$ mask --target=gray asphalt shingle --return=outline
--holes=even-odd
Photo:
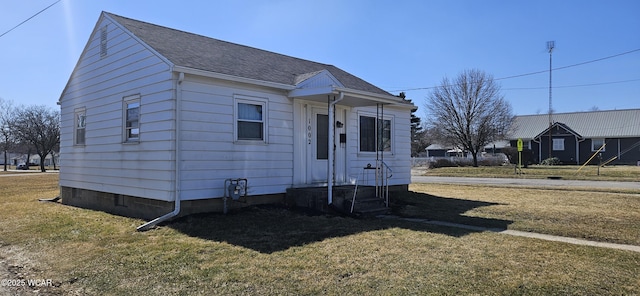
[[[347,88],[384,95],[392,95],[387,92],[367,82],[332,65],[324,64],[288,56],[263,50],[186,32],[128,18],[105,12],[108,16],[122,25],[140,39],[177,66],[182,66],[212,72],[276,83],[291,85],[295,85],[296,78],[302,75],[323,70],[327,70]]]

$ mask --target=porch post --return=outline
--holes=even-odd
[[[578,164],[579,166],[580,160],[580,151],[579,146],[580,144],[577,136],[575,137],[576,149],[576,164]]]
[[[336,100],[335,96],[332,102],[329,94],[328,99],[328,149],[327,172],[328,196],[328,203],[329,205],[333,203],[332,195],[334,174],[334,169],[335,165],[334,163],[335,153],[334,149],[335,143],[335,105],[344,98],[343,92],[339,92],[339,96]]]

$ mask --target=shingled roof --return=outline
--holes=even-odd
[[[120,24],[175,65],[227,75],[295,86],[296,78],[327,69],[345,88],[387,96],[391,96],[391,94],[363,80],[332,65],[324,64],[297,58],[199,35],[127,18],[110,13],[103,13]]]
[[[628,109],[624,110],[615,110],[584,112],[564,113],[553,114],[552,117],[553,122],[562,123],[584,138],[617,138],[640,137],[640,109]],[[519,138],[526,139],[532,139],[539,135],[549,127],[549,119],[548,114],[533,115],[516,116],[509,134],[510,138],[515,139]]]

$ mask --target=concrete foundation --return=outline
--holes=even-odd
[[[68,187],[61,187],[61,198],[63,204],[89,209],[102,211],[118,215],[143,219],[146,220],[151,220],[170,212],[174,210],[174,202],[169,202],[118,194]],[[223,198],[210,198],[212,199],[194,200],[181,201],[181,209],[179,217],[197,213],[212,212],[223,212]],[[244,207],[261,204],[284,203],[284,194],[266,195],[241,197],[238,201],[227,199],[227,208],[231,210]]]
[[[162,201],[132,196],[68,187],[61,187],[62,204],[83,208],[102,211],[118,215],[143,219],[151,220],[173,211],[175,202]],[[351,186],[335,186],[333,196],[333,206],[329,206],[327,201],[328,195],[327,187],[297,188],[288,188],[286,194],[277,194],[241,197],[238,201],[227,199],[227,209],[231,210],[261,204],[285,204],[289,206],[307,208],[328,213],[337,211],[346,213],[350,210],[355,187]],[[224,201],[220,197],[200,200],[190,200],[182,201],[179,217],[197,213],[214,212],[224,212]],[[371,186],[359,186],[356,202],[360,206],[356,210],[364,212],[375,206],[376,200],[371,199],[372,192],[375,197],[375,192]],[[408,185],[389,186],[391,198],[394,192],[408,192]]]

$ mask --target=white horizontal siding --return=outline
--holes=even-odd
[[[100,57],[100,28],[108,21],[103,18],[94,31],[75,69],[61,98],[61,159],[64,164],[61,168],[60,185],[169,201],[173,200],[174,184],[174,148],[175,130],[174,118],[175,110],[173,80],[169,65],[113,23],[108,24],[108,54],[104,57]],[[123,143],[123,98],[131,95],[140,95],[140,142],[135,144]],[[85,146],[74,146],[74,112],[75,108],[85,108],[87,117]]]
[[[255,88],[187,75],[183,84],[181,134],[181,149],[182,153],[181,172],[181,186],[182,198],[186,200],[223,197],[224,180],[230,178],[247,178],[249,183],[249,195],[283,193],[292,184],[293,164],[293,112],[292,101],[283,94],[274,92],[263,88]],[[254,97],[268,101],[267,120],[268,143],[234,142],[234,96]]]
[[[393,175],[389,182],[390,185],[399,185],[410,184],[411,180],[410,151],[410,114],[409,110],[386,106],[384,110],[385,117],[389,116],[393,117],[392,144],[392,152],[384,152],[384,161],[393,171]],[[375,117],[376,111],[375,107],[365,107],[355,108],[350,112],[348,121],[347,146],[348,159],[347,167],[348,171],[347,175],[351,177],[361,176],[363,173],[363,168],[370,164],[375,166],[376,152],[359,152],[359,112],[363,112],[367,117],[372,113]]]

